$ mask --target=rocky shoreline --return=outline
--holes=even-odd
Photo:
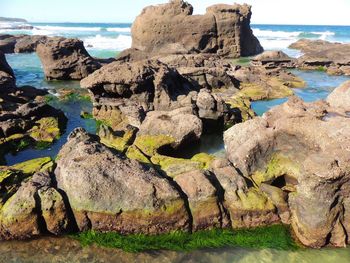
[[[89,91],[93,105],[92,117],[100,123],[97,135],[78,128],[73,131],[55,159],[42,158],[10,166],[0,166],[0,239],[5,240],[31,238],[47,234],[60,235],[89,231],[155,235],[180,231],[191,233],[203,230],[252,228],[283,224],[290,226],[297,240],[307,247],[319,248],[326,246],[343,247],[347,245],[350,232],[349,200],[350,156],[350,82],[345,83],[333,91],[325,101],[307,103],[294,96],[293,88],[302,88],[306,83],[288,70],[295,68],[314,70],[324,66],[329,74],[347,74],[348,62],[334,55],[339,49],[349,51],[348,46],[317,41],[315,50],[313,41],[301,41],[292,45],[306,54],[296,60],[279,51],[264,51],[259,42],[250,29],[251,8],[247,5],[216,5],[208,8],[205,15],[195,16],[191,5],[181,0],[172,0],[167,4],[145,8],[135,21],[132,30],[133,46],[114,59],[102,60],[91,57],[80,40],[45,36],[0,36],[0,50],[6,53],[38,52],[47,80],[81,80],[80,87]],[[7,63],[4,55],[0,53],[0,134],[1,156],[12,150],[21,150],[24,144],[51,143],[61,135],[65,128],[66,119],[63,113],[48,105],[44,98],[47,92],[30,87],[16,87],[14,72]],[[224,133],[226,155],[223,159],[204,153],[198,153],[186,159],[177,154],[187,147],[191,147],[205,135],[214,131]],[[290,97],[287,102],[257,117],[250,105],[251,101]],[[256,55],[249,66],[232,64],[232,58]]]

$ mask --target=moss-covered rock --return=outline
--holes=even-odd
[[[288,97],[293,95],[294,94],[292,90],[277,78],[273,77],[269,79],[268,78],[266,85],[268,85],[268,87],[264,86],[259,83],[242,83],[241,85],[241,89],[237,95],[238,96],[242,97],[247,98],[254,101],[258,100],[269,99],[274,99]]]
[[[118,107],[108,106],[101,106],[97,107],[94,107],[92,116],[97,120],[106,125],[110,127],[114,130],[117,130],[121,128],[121,127],[125,127],[128,122],[125,115],[124,115]]]
[[[29,136],[38,142],[45,142],[52,143],[54,140],[59,138],[61,133],[59,126],[59,123],[57,118],[53,117],[46,117],[37,121],[33,127],[29,132]]]
[[[295,162],[286,156],[280,153],[274,153],[264,169],[256,171],[251,177],[256,184],[259,185],[262,183],[270,183],[277,178],[281,176],[286,176],[292,178],[297,179],[300,173],[300,166]]]
[[[151,162],[155,165],[159,166],[159,168],[169,176],[171,177],[175,177],[177,175],[196,170],[200,170],[203,168],[204,164],[201,162],[188,159],[176,158],[157,154],[151,157]]]
[[[253,118],[256,114],[252,108],[251,109],[251,104],[250,99],[236,95],[234,95],[234,96],[227,100],[226,101],[226,102],[234,112],[238,112],[235,114],[242,119],[240,120],[243,121],[243,122]]]
[[[51,171],[53,166],[53,162],[50,157],[45,157],[47,158],[42,158],[31,160],[11,166],[0,166],[0,209],[6,201],[9,198],[16,192],[23,181],[31,176],[37,172],[47,171]]]
[[[53,167],[54,163],[50,157],[42,157],[44,158],[40,158],[34,159],[11,166],[10,165],[10,169],[20,171],[24,174],[28,174],[31,175],[37,172],[51,171]]]
[[[111,148],[113,148],[120,152],[125,152],[129,146],[131,144],[132,144],[134,138],[137,131],[137,129],[131,126],[127,126],[125,130],[118,132],[114,132],[111,128],[107,127],[109,126],[101,125],[99,131],[99,135],[102,143]]]
[[[129,147],[126,153],[126,155],[129,159],[136,160],[142,163],[151,165],[152,164],[150,160],[134,145],[133,145]]]
[[[165,135],[140,135],[142,136],[137,136],[134,143],[142,152],[148,156],[152,156],[156,155],[158,150],[162,147],[169,145],[170,145],[175,142],[175,139],[169,136]]]

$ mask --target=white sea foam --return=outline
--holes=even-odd
[[[258,28],[253,28],[253,34],[257,37],[262,45],[266,50],[282,50],[287,51],[288,46],[300,39],[303,38],[319,39],[326,40],[332,40],[329,38],[335,35],[335,32],[326,31],[316,32],[294,31],[289,32],[287,31],[282,31],[262,30]],[[299,56],[301,54],[293,52],[293,56]]]
[[[336,34],[333,32],[327,31],[323,31],[325,32],[312,32],[313,34],[320,35],[319,39],[326,40],[327,40],[328,37],[333,36]]]
[[[78,27],[54,26],[36,26],[35,28],[39,30],[56,31],[62,32],[71,31],[77,31],[75,32],[84,31],[89,31],[96,32],[101,30],[101,27]]]
[[[115,28],[107,28],[107,31],[110,32],[131,32],[131,28],[127,28],[117,27]]]
[[[258,28],[253,28],[253,32],[255,36],[260,37],[279,38],[289,38],[296,37],[303,32],[297,31],[292,32],[282,31],[263,30],[262,30]]]
[[[88,49],[98,49],[111,50],[115,50],[120,51],[131,47],[131,43],[132,41],[131,36],[125,35],[120,35],[116,37],[105,37],[98,34],[99,35],[93,36],[95,37],[90,37],[83,39],[85,47]]]

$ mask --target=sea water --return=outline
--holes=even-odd
[[[188,253],[165,251],[130,254],[117,250],[92,247],[83,248],[76,242],[66,238],[52,238],[49,237],[27,242],[0,242],[0,262],[48,262],[48,252],[51,256],[50,261],[63,262],[182,262],[294,262],[300,263],[323,262],[350,262],[350,249],[328,249],[316,250],[308,249],[296,251],[283,251],[268,249],[258,250],[254,249],[230,248],[211,250],[201,250]],[[21,34],[76,37],[83,40],[86,48],[91,55],[102,58],[115,57],[119,51],[131,47],[131,24],[111,23],[32,23],[33,29],[29,30],[1,29],[12,27],[0,23],[0,34]],[[289,49],[288,46],[299,39],[305,38],[326,40],[335,42],[350,43],[350,26],[259,25],[252,25],[253,32],[259,39],[265,50],[283,50],[291,56],[296,57],[302,54],[298,51]],[[55,157],[61,147],[65,143],[67,135],[76,127],[83,127],[93,134],[96,130],[96,125],[94,121],[80,118],[80,111],[91,111],[92,105],[87,101],[74,102],[70,101],[53,101],[53,106],[62,109],[68,118],[67,128],[61,139],[54,143],[50,148],[43,150],[28,149],[15,155],[9,154],[6,157],[8,164],[12,164],[41,156],[50,156]],[[15,73],[18,86],[29,85],[54,92],[61,88],[80,89],[78,81],[64,81],[46,82],[39,58],[34,54],[10,54],[6,56]],[[342,76],[329,76],[323,72],[293,70],[293,73],[304,79],[308,86],[303,89],[295,89],[295,94],[307,101],[313,101],[326,98],[333,89],[350,78]],[[221,156],[224,152],[221,134],[205,138],[195,151],[202,151]],[[260,115],[275,106],[283,103],[286,99],[253,102],[252,107]]]

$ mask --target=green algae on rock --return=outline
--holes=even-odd
[[[102,247],[117,248],[133,253],[151,250],[163,250],[186,251],[208,248],[237,247],[248,248],[270,248],[282,250],[294,250],[298,248],[291,236],[288,227],[283,225],[275,225],[267,227],[249,229],[229,230],[216,229],[191,233],[181,232],[174,232],[166,234],[152,236],[142,235],[128,235],[124,236],[116,233],[102,233],[90,231],[70,236],[80,241],[82,245],[87,246],[95,244]]]
[[[59,125],[58,119],[53,117],[45,117],[43,118],[42,118],[36,122],[35,122],[34,126],[29,132],[29,136],[38,142],[46,142],[51,143],[56,139],[58,139],[61,133],[61,131]]]
[[[300,173],[300,167],[297,163],[286,156],[280,153],[274,153],[271,157],[270,161],[267,164],[265,170],[258,170],[251,176],[254,182],[258,185],[262,183],[270,183],[274,180],[281,176],[287,176],[296,180],[297,180],[298,176]]]
[[[131,126],[127,126],[124,130],[120,131],[114,131],[109,127],[105,125],[102,124],[99,129],[98,134],[102,143],[108,147],[113,148],[120,152],[125,152],[132,143],[136,134],[137,130],[136,128]]]

